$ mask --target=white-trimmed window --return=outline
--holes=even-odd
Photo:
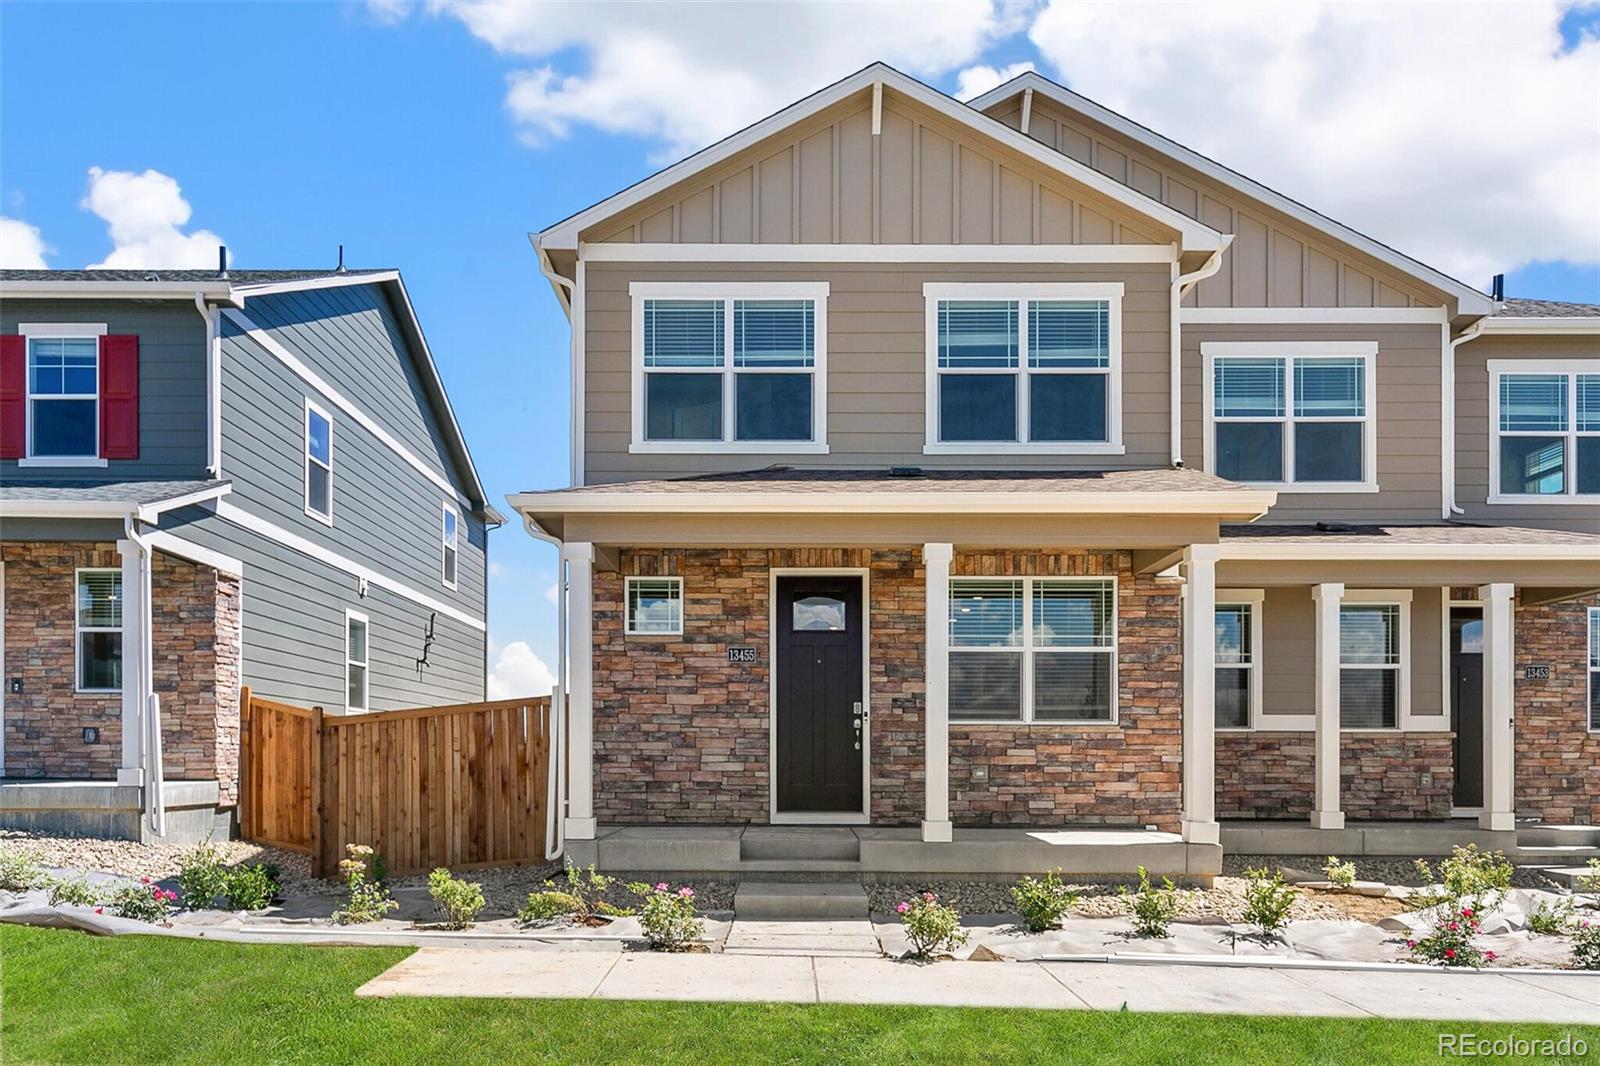
[[[1121,283],[1073,283],[1030,285],[978,283],[931,283],[923,285],[926,309],[926,454],[977,454],[1017,452],[1123,454],[1121,418]]]
[[[1378,345],[1368,342],[1211,342],[1202,344],[1208,400],[1205,410],[1206,469],[1232,481],[1290,491],[1376,491],[1376,384],[1373,364]]]
[[[1490,502],[1537,499],[1541,502],[1600,503],[1600,365],[1592,360],[1490,360],[1490,420],[1494,442],[1490,465]]]
[[[304,414],[304,458],[305,510],[308,515],[328,525],[333,525],[333,423],[330,413],[308,397],[305,401]]]
[[[1261,618],[1264,596],[1259,590],[1218,590],[1215,612],[1215,679],[1214,696],[1216,729],[1252,729],[1258,724],[1262,706],[1261,647]]]
[[[441,537],[442,563],[442,584],[449,589],[456,589],[458,583],[457,576],[459,557],[459,537],[460,517],[458,509],[448,501],[442,504]]]
[[[628,577],[625,582],[626,618],[625,631],[627,635],[653,636],[681,635],[683,631],[683,581],[681,577]]]
[[[1600,607],[1591,607],[1588,612],[1588,712],[1589,730],[1600,733]]]
[[[51,461],[98,463],[100,449],[99,345],[105,326],[21,326],[27,338],[27,458]],[[31,329],[48,330],[52,335],[31,333]]]
[[[633,304],[633,451],[696,452],[826,453],[826,283],[636,283],[629,286]]]
[[[1116,583],[1114,578],[952,578],[950,585],[949,716],[953,722],[1114,722],[1116,718]]]
[[[1403,728],[1409,718],[1409,599],[1378,594],[1347,593],[1340,609],[1339,655],[1340,671],[1340,725],[1344,730],[1382,730]]]
[[[75,574],[75,603],[76,690],[80,692],[117,692],[122,688],[123,609],[122,570],[112,568],[79,568]]]
[[[346,635],[345,646],[347,711],[366,711],[369,707],[369,672],[370,640],[369,621],[367,615],[346,609]]]

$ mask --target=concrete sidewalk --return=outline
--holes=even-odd
[[[919,965],[880,958],[745,954],[689,955],[424,948],[356,991],[364,997],[412,996],[834,1003],[1117,1010],[1125,1005],[1135,1011],[1400,1018],[1443,1020],[1600,1024],[1600,976],[1430,971],[1422,968],[1390,971],[1077,962],[943,962]]]

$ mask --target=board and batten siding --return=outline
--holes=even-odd
[[[1185,297],[1185,307],[1302,307],[1437,306],[1445,302],[1441,294],[1428,295],[1424,288],[1280,212],[1121,135],[1036,93],[1032,101],[1028,135],[1125,185],[1220,232],[1235,235],[1223,269]],[[991,106],[988,114],[1016,130],[1021,128],[1021,94]]]
[[[1491,380],[1487,364],[1491,360],[1591,360],[1595,372],[1600,374],[1600,337],[1518,336],[1485,335],[1459,346],[1456,355],[1455,407],[1457,504],[1464,511],[1463,520],[1487,524],[1600,532],[1600,504],[1487,503],[1493,442],[1490,414]]]
[[[1376,378],[1377,492],[1330,493],[1282,491],[1264,522],[1314,522],[1324,519],[1349,522],[1437,522],[1441,514],[1441,326],[1434,325],[1353,324],[1349,325],[1188,325],[1182,326],[1183,380],[1183,453],[1189,465],[1204,466],[1204,414],[1212,399],[1206,390],[1201,344],[1208,342],[1280,342],[1333,341],[1376,342],[1379,350],[1373,362]]]
[[[139,336],[139,454],[137,459],[109,460],[107,467],[21,467],[16,460],[0,461],[0,478],[12,486],[28,482],[99,481],[110,479],[198,479],[206,477],[207,456],[206,417],[207,378],[205,321],[189,300],[50,300],[7,298],[0,306],[0,333],[15,334],[20,323],[105,323],[108,334]]]
[[[803,466],[1058,469],[1124,469],[1167,465],[1169,457],[1170,269],[1167,264],[1069,265],[951,264],[666,264],[590,263],[585,270],[585,479],[590,483],[749,469],[789,461]],[[1124,455],[1018,454],[924,456],[926,336],[923,285],[927,282],[1110,282],[1124,283],[1122,335]],[[787,457],[781,454],[630,454],[632,385],[631,285],[632,281],[822,281],[830,285],[827,309],[828,454]]]

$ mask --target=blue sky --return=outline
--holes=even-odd
[[[1455,100],[1496,79],[1482,106],[1522,107],[1535,92],[1552,130],[1529,118],[1519,153],[1576,128],[1578,144],[1546,174],[1523,175],[1493,154],[1506,122],[1485,123],[1478,139],[1467,108],[1402,120],[1378,113],[1353,145],[1315,170],[1295,168],[1298,118],[1217,107],[1209,115],[1189,111],[1168,79],[1204,69],[1204,25],[1123,15],[1091,3],[1068,11],[1043,3],[877,7],[747,5],[740,8],[497,7],[477,3],[433,12],[391,0],[363,4],[5,4],[0,13],[0,214],[37,229],[50,267],[84,267],[112,252],[107,220],[83,206],[91,168],[169,175],[194,212],[178,229],[220,234],[240,267],[332,266],[340,242],[351,265],[401,268],[491,495],[567,483],[567,325],[537,268],[526,234],[618,190],[690,147],[731,130],[880,55],[947,91],[1024,62],[1410,252],[1486,286],[1491,267],[1511,268],[1511,294],[1600,302],[1600,220],[1580,192],[1549,197],[1550,186],[1600,172],[1600,134],[1589,89],[1600,8],[1535,5],[1438,21],[1431,45],[1406,44],[1416,24],[1380,32],[1327,17],[1268,26],[1244,11],[1228,78],[1275,77],[1276,58],[1393,52]],[[526,640],[546,662],[554,656],[553,553],[510,526],[492,540],[491,638],[497,645]],[[1357,170],[1326,181],[1355,150],[1379,154],[1361,169],[1393,167],[1383,191],[1364,189]],[[829,68],[818,64],[830,34],[846,45]],[[1498,50],[1475,55],[1470,42],[1488,35]],[[1256,148],[1275,129],[1276,151]],[[1207,4],[1214,22],[1234,17]]]

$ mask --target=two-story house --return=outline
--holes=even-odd
[[[572,322],[572,486],[512,497],[531,531],[562,546],[563,689],[570,701],[563,827],[569,855],[621,867],[668,860],[640,827],[711,825],[688,868],[724,870],[763,854],[737,826],[854,825],[860,869],[957,870],[951,840],[988,850],[985,869],[1062,865],[1062,856],[1025,849],[1075,825],[1157,830],[1084,839],[1134,842],[1122,861],[1201,876],[1218,868],[1223,821],[1298,819],[1301,850],[1359,852],[1363,837],[1344,821],[1438,823],[1458,837],[1507,843],[1516,818],[1600,824],[1600,308],[1495,299],[1032,73],[964,105],[884,65],[871,66],[533,236],[540,266]]]
[[[337,714],[482,700],[485,687],[486,530],[502,521],[489,505],[398,271],[0,271],[0,602],[3,606],[3,689],[0,693],[0,825],[172,839],[201,838],[230,813],[237,796],[240,690]]]

